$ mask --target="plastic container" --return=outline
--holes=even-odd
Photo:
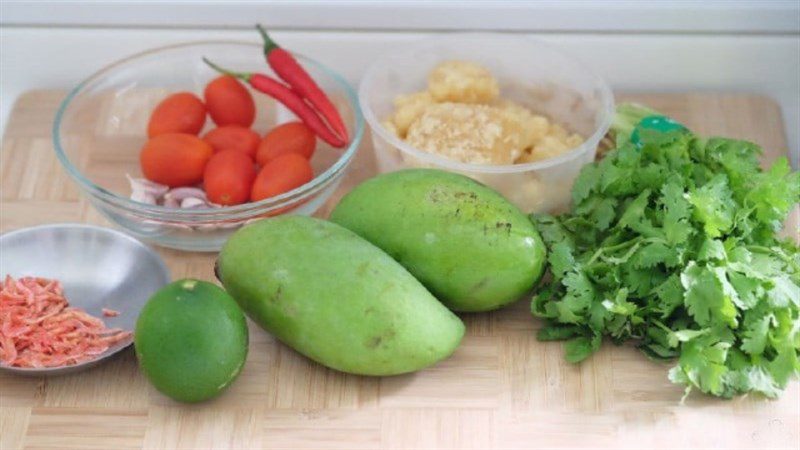
[[[371,64],[360,85],[359,94],[362,111],[371,129],[374,149],[380,171],[385,172],[414,167],[435,168],[464,174],[496,189],[526,212],[553,212],[569,206],[571,186],[582,166],[594,160],[597,146],[607,131],[613,118],[614,104],[612,93],[605,81],[576,59],[553,46],[537,40],[513,35],[458,33],[424,40],[388,54]],[[483,165],[463,163],[413,148],[381,124],[393,114],[395,96],[426,90],[428,73],[439,63],[448,60],[463,60],[476,62],[488,68],[499,81],[501,98],[512,100],[583,136],[584,144],[554,158],[531,163],[508,165]]]
[[[228,207],[200,209],[175,209],[130,200],[131,189],[126,175],[140,178],[139,153],[147,139],[146,128],[150,113],[158,102],[171,93],[188,90],[201,97],[206,84],[218,75],[201,61],[203,56],[236,71],[257,71],[273,75],[264,61],[261,44],[230,42],[199,42],[159,48],[128,57],[97,72],[74,89],[63,102],[56,115],[53,132],[56,154],[66,170],[94,206],[113,223],[134,236],[166,247],[196,251],[217,251],[232,233],[243,224],[266,217],[282,214],[311,215],[322,206],[338,186],[362,139],[364,123],[354,91],[342,77],[313,60],[297,55],[298,60],[330,97],[341,113],[351,136],[351,141],[345,149],[332,148],[320,140],[311,162],[316,176],[312,181],[287,193],[257,202]],[[258,115],[252,128],[262,135],[277,124],[296,119],[292,113],[266,95],[253,91]],[[201,135],[215,126],[209,117]]]

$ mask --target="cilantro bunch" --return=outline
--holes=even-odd
[[[547,320],[538,337],[542,340],[566,340],[566,359],[574,363],[583,360],[599,348],[603,335],[618,343],[631,340],[652,359],[678,359],[668,376],[672,381],[722,398],[755,391],[774,398],[800,370],[800,252],[795,243],[776,237],[789,210],[800,200],[800,172],[792,173],[785,158],[763,172],[758,165],[759,147],[749,142],[720,138],[702,139],[669,119],[647,117],[652,111],[625,104],[616,124],[618,146],[599,162],[585,167],[574,184],[572,212],[559,216],[541,215],[532,216],[549,250],[550,279],[532,299],[532,313]]]

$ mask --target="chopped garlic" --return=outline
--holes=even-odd
[[[493,101],[499,94],[499,87],[498,83],[489,70],[475,63],[464,61],[446,61],[436,66],[430,73],[428,79],[428,89],[433,98],[438,102],[481,103],[487,103]]]
[[[412,124],[408,131],[407,140],[414,147],[430,153],[436,153],[458,161],[485,164],[512,164],[522,151],[521,140],[521,127],[519,122],[510,118],[501,111],[490,106],[455,103],[442,103],[428,107],[419,119]]]
[[[395,113],[383,123],[386,129],[416,148],[429,153],[441,155],[459,162],[500,165],[531,162],[553,157],[574,148],[584,141],[579,134],[571,134],[562,126],[522,105],[506,99],[499,99],[499,83],[487,69],[475,63],[463,61],[445,61],[434,68],[428,76],[428,90],[399,96],[395,100]]]
[[[395,114],[393,120],[398,137],[405,138],[409,128],[424,112],[426,108],[434,103],[430,93],[426,92],[420,92],[397,97],[394,102],[395,106]]]

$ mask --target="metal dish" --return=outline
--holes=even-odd
[[[72,306],[80,307],[95,316],[103,319],[107,326],[133,330],[139,313],[151,295],[170,280],[168,269],[158,254],[137,240],[120,232],[96,226],[77,224],[53,224],[17,230],[0,235],[0,276],[10,275],[16,278],[24,276],[35,276],[58,279],[63,283],[66,298]],[[31,376],[65,374],[85,369],[100,363],[130,345],[133,340],[129,339],[110,348],[95,359],[79,364],[53,368],[36,369],[11,367],[0,364],[0,370]],[[118,317],[103,317],[101,308],[109,308],[120,312]]]

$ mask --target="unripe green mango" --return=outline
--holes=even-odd
[[[378,248],[348,230],[330,222],[302,216],[285,216],[260,221],[235,232],[222,249],[217,264],[217,274],[226,289],[254,321],[300,353],[328,367],[350,373],[368,375],[391,375],[419,370],[449,356],[459,344],[464,332],[462,321],[434,298],[408,271]]]
[[[501,307],[519,298],[532,288],[543,273],[546,253],[541,237],[531,222],[519,209],[493,190],[465,176],[432,169],[412,169],[384,174],[366,181],[347,194],[332,212],[330,220],[351,230],[385,251],[406,268],[449,308],[458,311],[486,311]]]

